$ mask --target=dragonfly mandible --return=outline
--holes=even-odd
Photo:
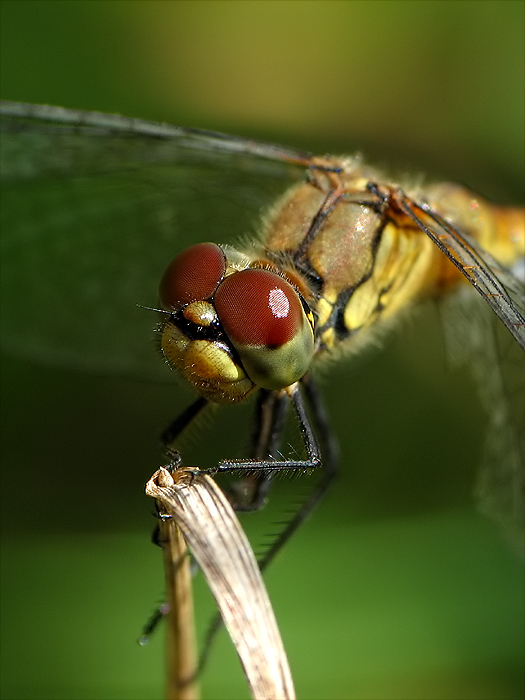
[[[504,324],[521,349],[525,349],[525,293],[519,277],[524,251],[525,217],[522,209],[495,207],[461,186],[449,183],[406,188],[363,163],[361,158],[316,157],[309,153],[210,132],[53,107],[4,102],[1,107],[3,189],[10,222],[4,226],[3,325],[2,341],[6,350],[47,361],[112,371],[157,375],[161,364],[147,344],[149,319],[144,319],[142,336],[128,300],[131,289],[137,303],[152,298],[151,280],[165,268],[164,254],[174,228],[194,225],[174,205],[192,197],[198,202],[201,185],[220,198],[223,191],[251,211],[267,206],[259,237],[237,248],[213,243],[199,243],[178,255],[165,271],[160,288],[159,345],[164,356],[201,395],[168,429],[163,438],[168,446],[209,402],[237,402],[257,392],[257,429],[251,454],[244,460],[218,460],[218,470],[251,472],[251,485],[242,492],[245,507],[255,507],[265,499],[270,477],[275,471],[325,468],[323,480],[262,563],[267,563],[323,495],[335,472],[336,448],[329,431],[329,423],[309,371],[319,361],[363,348],[421,298],[446,296],[462,286],[471,286]],[[288,404],[293,406],[303,437],[307,458],[276,459]],[[111,217],[139,212],[132,224],[147,232],[141,237],[112,236]],[[108,288],[109,275],[94,264],[93,245],[107,247],[106,265],[114,274],[114,286]],[[54,311],[67,300],[71,312],[59,317]],[[101,223],[99,196],[104,196],[105,223]],[[67,190],[68,208],[61,207]]]

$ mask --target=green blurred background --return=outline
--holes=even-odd
[[[113,112],[268,139],[324,153],[362,151],[374,162],[463,182],[499,201],[522,204],[524,175],[524,5],[520,2],[32,2],[3,0],[1,7],[1,98]],[[523,694],[523,569],[491,524],[476,512],[471,496],[484,430],[484,419],[471,378],[446,368],[439,326],[432,317],[407,324],[385,350],[332,369],[325,382],[326,399],[343,449],[342,472],[337,486],[266,576],[288,652],[299,698],[521,698]],[[191,398],[180,388],[89,376],[6,358],[2,362],[2,699],[161,698],[163,691],[163,631],[144,649],[135,644],[143,623],[162,594],[161,552],[149,544],[152,504],[143,494],[143,485],[159,464],[158,433]],[[223,632],[202,681],[203,698],[247,697],[246,683]],[[266,535],[309,484],[306,479],[277,483],[267,513],[251,516],[249,526]],[[194,464],[228,455],[228,424],[244,411],[236,408],[203,425],[211,453],[187,443],[187,459]],[[201,581],[196,589],[200,631],[205,628],[211,606]]]

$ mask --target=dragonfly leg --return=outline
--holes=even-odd
[[[324,467],[321,478],[312,492],[259,560],[259,567],[263,572],[271,562],[311,513],[322,499],[337,474],[338,460],[338,446],[331,428],[329,419],[316,384],[311,377],[306,376],[300,381],[311,412],[316,434],[321,435],[321,441],[323,458],[321,466],[319,448],[311,424],[307,416],[301,393],[297,389],[295,397],[290,397],[299,420],[309,460],[301,463],[303,468],[320,466]],[[204,668],[215,636],[222,624],[221,616],[217,615],[212,622],[205,637],[199,661],[198,674]],[[278,470],[288,463],[274,463]],[[223,462],[225,466],[233,462]],[[255,465],[251,462],[252,472]],[[270,392],[275,396],[277,392]]]
[[[285,424],[289,406],[288,397],[283,393],[261,389],[258,394],[254,422],[254,432],[252,436],[252,453],[254,462],[257,462],[270,459],[278,450]],[[228,496],[235,510],[240,511],[254,511],[259,509],[265,504],[271,482],[271,475],[263,472],[248,474],[238,481],[230,485],[228,492]]]
[[[309,420],[299,383],[295,384],[275,393],[279,396],[287,397],[291,403],[296,415],[301,434],[306,451],[306,459],[296,460],[276,460],[267,458],[255,459],[245,459],[221,460],[216,467],[218,473],[227,472],[262,473],[269,475],[273,472],[284,471],[303,471],[317,468],[321,466],[321,456],[317,440]]]
[[[259,562],[261,569],[265,568],[294,533],[306,519],[320,501],[336,475],[338,460],[338,447],[330,426],[328,417],[315,383],[311,377],[305,376],[300,384],[309,405],[312,421],[310,421],[299,385],[294,385],[288,393],[271,392],[277,396],[288,396],[297,416],[307,455],[306,460],[271,461],[264,459],[250,461],[242,460],[223,461],[218,464],[219,471],[246,471],[258,478],[265,479],[261,492],[265,495],[268,489],[268,483],[275,472],[305,470],[323,467],[322,476],[315,488]],[[276,422],[279,428],[270,440],[264,441],[265,446],[270,445],[279,438],[283,427]],[[322,437],[323,459],[315,435],[316,433]]]
[[[185,429],[189,424],[209,403],[204,397],[199,397],[178,416],[164,431],[161,436],[161,440],[168,458],[180,464],[180,458],[178,453],[173,444],[176,439]]]
[[[311,513],[322,499],[337,474],[339,454],[338,445],[330,425],[329,419],[316,384],[311,377],[305,376],[301,381],[310,410],[316,433],[321,436],[322,454],[322,474],[321,478],[312,492],[259,561],[259,566],[262,571],[268,566],[282,548]],[[308,420],[308,430],[313,433],[311,425]],[[317,454],[320,454],[316,442]]]

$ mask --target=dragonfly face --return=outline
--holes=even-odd
[[[320,463],[317,447],[304,424],[302,408],[294,404],[306,436],[307,459],[275,462],[281,425],[281,399],[298,401],[297,394],[310,392],[308,369],[318,359],[366,344],[399,313],[423,296],[440,297],[466,281],[495,313],[521,347],[525,347],[523,286],[510,271],[523,253],[523,211],[496,209],[458,185],[440,185],[407,192],[356,159],[316,158],[307,153],[201,131],[47,107],[6,103],[2,105],[2,173],[6,201],[3,243],[11,262],[4,255],[2,341],[6,350],[39,359],[100,370],[157,375],[163,368],[148,343],[150,321],[145,315],[140,329],[134,304],[151,303],[161,271],[173,254],[175,230],[202,230],[198,206],[205,189],[225,207],[224,230],[244,211],[267,211],[260,238],[237,249],[208,243],[180,254],[168,268],[161,283],[161,347],[165,357],[209,401],[238,401],[260,389],[260,412],[267,437],[256,443],[244,465],[261,464],[264,469],[309,467]],[[125,220],[129,228],[115,235],[115,222]],[[104,264],[94,263],[94,252],[104,248]],[[317,414],[317,433],[323,436],[324,421]],[[237,196],[240,203],[236,212],[226,209]],[[104,196],[104,222],[98,207],[99,196]],[[71,312],[57,315],[66,298]],[[67,253],[72,246],[77,251],[73,260]],[[230,459],[218,464],[234,466]]]
[[[161,348],[167,360],[205,397],[218,402],[239,401],[248,396],[257,386],[269,389],[283,389],[298,380],[306,373],[313,356],[313,318],[299,292],[283,277],[265,267],[263,261],[252,262],[245,256],[240,256],[231,251],[228,259],[223,249],[212,243],[196,244],[182,253],[170,263],[161,280],[159,296],[162,307],[170,314],[162,329]]]

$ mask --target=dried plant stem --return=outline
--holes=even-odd
[[[179,527],[216,599],[224,621],[242,663],[252,696],[257,700],[294,700],[295,693],[288,663],[273,611],[252,550],[230,504],[214,481],[207,475],[194,468],[183,467],[171,472],[162,468],[156,472],[146,486],[146,493],[156,498],[164,512],[173,516],[173,522],[164,520],[162,524],[170,543],[176,539],[169,528]],[[170,692],[180,692],[184,687],[180,682],[191,680],[191,676],[180,675],[179,656],[182,650],[177,652],[176,662],[170,660]],[[185,632],[178,629],[179,624],[189,624],[187,620],[178,621],[170,620],[171,645],[186,646]],[[165,567],[177,571],[180,566],[179,552],[165,554]],[[173,594],[174,606],[170,613],[171,619],[180,605],[184,609],[189,596]],[[167,570],[167,582],[171,590],[176,590],[171,575]],[[168,694],[169,700],[195,696]]]
[[[167,615],[167,637],[166,660],[167,669],[166,690],[166,700],[198,700],[199,695],[196,677],[197,671],[197,659],[195,638],[193,605],[190,569],[186,543],[174,519],[170,518],[160,521],[160,535],[163,546],[166,588],[169,611]]]

